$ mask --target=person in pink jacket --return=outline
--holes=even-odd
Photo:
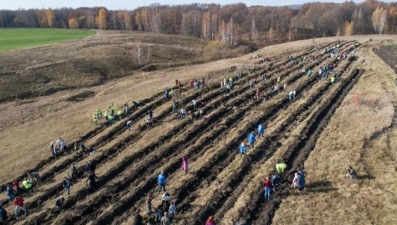
[[[206,222],[206,224],[204,225],[216,225],[215,221],[213,220],[213,216],[210,216]]]
[[[188,160],[186,156],[185,155],[182,159],[182,168],[185,172],[185,176],[187,174],[188,170]]]

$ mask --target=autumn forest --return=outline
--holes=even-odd
[[[301,39],[329,36],[347,36],[359,34],[393,34],[397,32],[397,4],[368,0],[362,3],[346,2],[342,4],[330,3],[309,3],[294,7],[247,6],[241,3],[227,5],[209,4],[196,4],[171,6],[156,4],[131,10],[108,10],[104,8],[79,8],[75,9],[69,8],[50,9],[6,10],[0,10],[0,27],[16,27],[82,29],[127,30],[132,30],[168,34],[177,34],[218,41],[231,45],[238,45],[244,43],[261,45],[265,43],[270,44]]]

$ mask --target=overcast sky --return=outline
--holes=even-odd
[[[14,10],[19,8],[23,9],[36,8],[56,8],[69,7],[73,8],[84,7],[91,7],[100,6],[105,7],[112,10],[121,9],[133,10],[141,6],[147,6],[153,3],[157,3],[169,5],[189,4],[194,3],[215,3],[223,5],[241,2],[245,3],[247,6],[256,5],[261,5],[276,6],[285,5],[300,4],[311,1],[309,0],[239,0],[219,0],[215,1],[207,0],[142,0],[63,0],[13,0],[15,1],[0,0],[0,9],[10,9]],[[336,2],[341,3],[345,0],[334,0],[332,1],[318,0],[315,2]],[[364,0],[354,0],[354,2],[358,3]],[[390,0],[386,0],[383,2],[393,2]]]

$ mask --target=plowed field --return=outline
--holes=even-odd
[[[320,45],[318,50],[314,50],[314,45],[301,50],[295,50],[285,54],[273,55],[270,62],[263,63],[257,62],[252,72],[241,68],[242,76],[238,78],[235,71],[225,72],[224,78],[234,77],[235,85],[230,93],[221,90],[219,82],[211,82],[199,89],[184,85],[180,96],[174,98],[189,111],[203,110],[204,116],[193,120],[190,116],[180,120],[172,111],[172,100],[164,97],[162,92],[154,94],[140,101],[138,109],[111,125],[102,124],[68,145],[72,148],[75,142],[79,143],[83,142],[90,149],[95,149],[97,153],[89,155],[75,155],[72,150],[69,154],[43,160],[32,170],[40,172],[43,182],[26,200],[30,215],[9,219],[11,224],[131,224],[132,215],[139,209],[145,221],[151,221],[153,214],[146,213],[145,200],[148,194],[154,194],[154,206],[161,205],[161,194],[153,192],[157,186],[156,176],[163,170],[167,178],[167,190],[176,202],[177,212],[174,224],[184,224],[195,225],[203,224],[211,214],[219,224],[269,224],[282,200],[291,194],[290,182],[292,173],[302,166],[314,147],[315,142],[342,101],[364,72],[356,67],[358,56],[351,56],[351,51],[361,44],[355,41],[338,41]],[[55,198],[66,194],[61,182],[73,162],[83,167],[88,159],[93,160],[97,165],[97,189],[91,193],[86,186],[86,175],[81,174],[72,187],[70,196],[66,198],[65,212],[61,214],[55,209]],[[275,163],[284,158],[289,166],[286,175],[282,176],[282,183],[269,201],[264,201],[262,183],[265,176],[273,174]],[[248,157],[241,158],[238,152],[239,144],[247,139],[248,132],[255,131],[260,123],[265,124],[267,129],[264,137],[257,139],[254,147],[248,149]],[[336,67],[330,72],[327,79],[323,80],[318,74],[319,68],[335,63]],[[336,54],[320,54],[323,50],[332,48],[339,44],[338,53],[347,53],[346,59],[338,59]],[[149,110],[154,111],[154,124],[148,128],[141,123]],[[189,160],[189,171],[186,176],[181,169],[181,159],[185,155]],[[275,84],[287,87],[276,93],[270,92]],[[329,79],[337,70],[341,76],[333,84]],[[292,55],[296,59],[302,59],[302,64],[296,61],[286,62],[287,55]],[[309,77],[301,72],[303,68],[313,70],[313,75]],[[3,200],[4,207],[11,213],[13,208],[7,201]],[[296,90],[296,98],[289,101],[288,92]],[[131,131],[126,130],[125,124],[129,119],[133,123]],[[194,109],[192,103],[193,98],[198,101],[198,108]],[[255,98],[256,88],[261,92],[260,98]],[[249,81],[254,81],[254,87],[250,87]],[[262,74],[266,74],[267,79],[262,80]],[[280,69],[284,63],[286,68]]]

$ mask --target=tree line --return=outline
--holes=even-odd
[[[171,6],[156,4],[131,10],[109,10],[100,7],[92,8],[67,8],[52,9],[0,10],[0,27],[10,28],[15,27],[48,28],[83,29],[122,30],[130,30],[169,34],[177,34],[218,41],[231,45],[237,45],[243,43],[281,42],[309,38],[329,36],[348,36],[358,34],[393,34],[397,32],[397,3],[388,3],[372,0],[368,0],[358,5],[351,1],[340,4],[332,3],[311,3],[303,4],[299,8],[287,7],[252,6],[248,7],[244,3],[231,4],[222,6],[218,4],[196,4]]]

